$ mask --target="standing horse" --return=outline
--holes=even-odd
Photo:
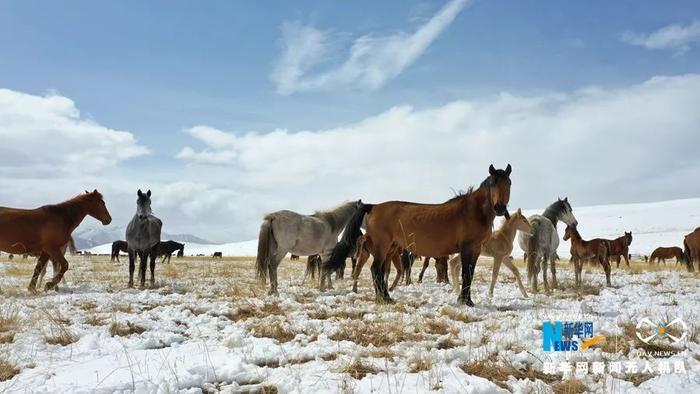
[[[624,235],[613,240],[607,240],[608,244],[609,257],[611,260],[615,259],[617,264],[616,268],[619,268],[621,260],[621,257],[624,257],[627,267],[630,267],[629,260],[629,247],[632,242],[632,232],[625,232]]]
[[[577,222],[567,198],[558,200],[545,209],[542,215],[532,215],[527,219],[533,230],[529,233],[521,232],[518,237],[518,242],[522,251],[526,253],[528,279],[533,292],[537,292],[537,276],[542,269],[545,292],[549,293],[550,289],[547,279],[547,264],[549,260],[552,277],[552,288],[557,289],[555,256],[559,241],[557,230],[557,224],[561,219],[565,224],[575,226]]]
[[[174,241],[170,240],[168,241],[163,241],[158,244],[156,252],[156,257],[162,257],[161,264],[162,264],[167,260],[168,265],[173,252],[177,251],[177,257],[180,258],[184,256],[184,244]]]
[[[489,168],[489,175],[475,191],[472,187],[466,194],[459,195],[441,204],[423,204],[399,201],[392,201],[374,205],[366,215],[366,234],[372,241],[374,260],[371,269],[377,302],[393,302],[389,295],[385,271],[390,261],[390,253],[397,248],[406,249],[417,255],[428,256],[442,256],[454,253],[461,253],[463,269],[462,274],[462,287],[458,300],[469,306],[474,306],[471,296],[471,287],[476,261],[481,251],[482,244],[491,234],[493,222],[497,214],[508,217],[507,206],[510,196],[511,181],[509,177],[512,169],[509,164],[505,170],[496,170],[492,164]]]
[[[357,285],[359,280],[359,276],[364,265],[367,261],[374,247],[370,238],[366,235],[361,235],[357,238],[354,258],[356,264],[352,271],[353,285],[353,293],[358,291]],[[392,261],[397,271],[394,281],[389,289],[391,291],[396,287],[403,275],[405,269],[405,265],[402,260],[402,252],[399,247],[396,247],[389,252],[389,261]],[[390,271],[390,267],[388,264],[384,274],[387,281]]]
[[[583,263],[587,261],[597,261],[603,267],[606,277],[607,286],[611,287],[610,274],[611,270],[608,251],[608,241],[603,239],[598,238],[587,241],[583,240],[575,226],[567,226],[563,238],[565,241],[571,239],[571,260],[574,264],[575,268],[575,279],[577,288],[581,286],[581,275]]]
[[[683,262],[685,261],[685,256],[683,250],[679,247],[657,247],[652,253],[648,259],[649,264],[652,264],[655,259],[658,265],[661,261],[665,264],[665,260],[676,257],[676,263]]]
[[[684,237],[684,248],[685,260],[687,267],[688,271],[692,272],[694,268],[693,263],[700,260],[700,226],[692,232],[688,234]],[[700,270],[700,264],[699,267]]]
[[[151,190],[144,193],[139,189],[137,193],[137,209],[135,215],[129,223],[126,229],[126,241],[128,244],[129,266],[129,281],[128,286],[133,288],[133,276],[135,268],[135,259],[137,255],[140,259],[139,275],[141,288],[145,287],[145,281],[147,262],[150,256],[150,269],[151,275],[150,282],[152,286],[155,282],[154,273],[156,260],[157,246],[160,241],[162,224],[161,220],[152,214],[151,203]]]
[[[87,215],[94,217],[104,225],[108,225],[112,219],[107,209],[102,196],[98,191],[94,190],[55,205],[47,205],[34,209],[20,209],[0,207],[0,250],[14,254],[30,253],[39,255],[28,289],[32,292],[36,292],[36,281],[50,258],[58,269],[51,280],[45,285],[46,291],[54,288],[61,280],[68,268],[68,263],[61,252],[61,248],[68,243],[72,233]]]
[[[521,281],[520,274],[517,268],[513,263],[511,255],[513,248],[516,231],[524,233],[529,233],[533,230],[529,222],[523,215],[519,208],[518,211],[507,220],[498,230],[494,231],[489,239],[484,245],[482,249],[481,255],[489,256],[493,257],[492,277],[489,289],[489,297],[492,297],[495,284],[502,263],[510,269],[515,278],[517,285],[524,297],[527,297],[527,293]],[[449,261],[450,272],[456,292],[457,291],[456,282],[460,267],[456,256]]]
[[[278,294],[277,268],[287,253],[309,256],[319,253],[324,261],[329,258],[338,240],[338,236],[350,219],[358,211],[361,201],[352,201],[343,204],[333,209],[325,211],[318,211],[311,215],[304,215],[288,210],[282,210],[265,215],[261,225],[258,240],[258,251],[256,261],[256,270],[258,278],[264,283],[270,275],[270,286],[269,295]]]
[[[111,255],[110,261],[113,262],[116,260],[119,264],[120,263],[119,256],[120,252],[128,253],[128,244],[126,241],[120,240],[119,240],[112,242]]]

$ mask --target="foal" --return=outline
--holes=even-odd
[[[517,230],[528,234],[533,229],[527,219],[523,215],[519,208],[503,225],[500,229],[494,231],[489,239],[483,246],[481,255],[490,256],[494,258],[493,263],[492,276],[489,291],[489,297],[492,297],[495,284],[502,263],[509,268],[514,275],[517,285],[524,297],[527,297],[527,293],[521,281],[520,273],[513,263],[513,258],[510,256],[513,249],[513,244]],[[456,256],[449,261],[450,273],[455,291],[458,291],[458,280],[460,269],[459,258]]]
[[[602,266],[605,272],[607,286],[611,287],[610,276],[611,267],[610,265],[608,251],[608,244],[606,240],[597,238],[587,241],[582,239],[576,227],[567,226],[563,238],[565,241],[571,239],[571,260],[575,266],[575,278],[577,287],[581,287],[581,272],[584,261],[598,261]]]

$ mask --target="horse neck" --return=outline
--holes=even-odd
[[[546,209],[545,210],[542,215],[550,220],[556,229],[558,222],[558,216],[556,211],[555,213],[555,209],[550,206]]]
[[[487,186],[482,186],[466,195],[462,199],[458,200],[460,204],[460,208],[464,211],[474,209],[479,215],[483,217],[486,223],[490,223],[492,225],[496,215],[490,203],[489,193],[490,192]]]
[[[506,220],[502,227],[494,233],[494,237],[502,237],[512,242],[514,240],[517,229],[516,226],[517,220],[517,216],[511,216],[511,219]]]
[[[331,227],[332,231],[339,234],[346,225],[357,209],[356,205],[354,203],[350,203],[339,207],[333,210],[324,212],[320,212],[313,215],[314,216],[321,218],[327,222]]]
[[[89,200],[82,198],[74,198],[54,206],[61,212],[61,218],[64,222],[71,232],[77,227],[88,214],[89,210]]]

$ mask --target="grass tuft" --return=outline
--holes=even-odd
[[[0,381],[5,381],[11,379],[20,372],[19,368],[14,364],[4,359],[0,358]]]
[[[382,370],[365,361],[355,358],[343,368],[341,372],[349,374],[353,378],[359,380],[363,379],[366,375],[371,374],[375,374],[380,372]]]
[[[110,334],[114,337],[115,336],[125,337],[134,334],[140,334],[146,331],[146,328],[133,323],[129,321],[123,322],[125,323],[114,322],[110,324],[109,329]]]

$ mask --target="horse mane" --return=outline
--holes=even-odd
[[[346,225],[347,219],[357,211],[357,201],[350,201],[341,204],[334,208],[321,211],[315,211],[311,216],[322,219],[329,223],[333,231],[337,231]]]
[[[72,212],[76,211],[76,207],[84,204],[86,200],[93,198],[93,193],[83,193],[62,202],[55,204],[51,204],[45,205],[41,208],[44,208],[51,212],[56,213]]]
[[[459,191],[455,192],[455,196],[454,196],[446,201],[446,203],[455,201],[463,199],[468,197],[472,194],[474,190],[474,186],[472,185],[473,186],[469,186],[466,192],[464,191]]]
[[[542,215],[550,219],[555,226],[559,219],[560,214],[565,210],[566,206],[564,200],[559,199],[553,203],[546,208]]]

